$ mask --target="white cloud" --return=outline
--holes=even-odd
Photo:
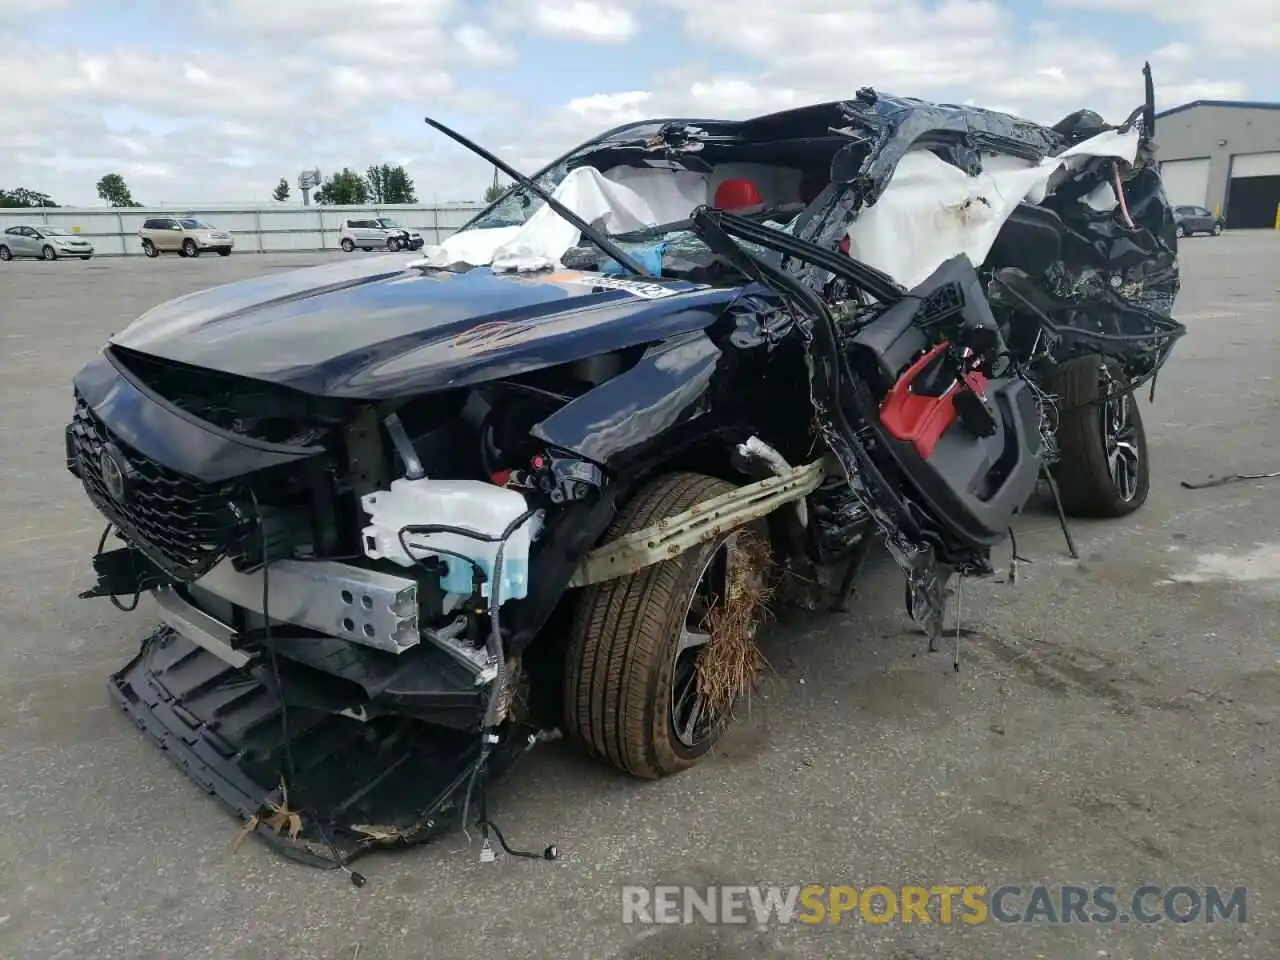
[[[586,39],[607,42],[625,42],[635,34],[637,27],[635,17],[627,8],[619,4],[594,0],[544,0],[535,4],[533,14],[535,24],[545,33],[561,37]]]
[[[1149,16],[1159,22],[1184,28],[1203,57],[1219,59],[1247,59],[1255,57],[1274,57],[1280,46],[1280,7],[1275,0],[1219,0],[1213,3],[1202,3],[1195,0],[1045,0],[1046,6],[1061,9],[1112,11]]]
[[[279,178],[316,165],[323,171],[405,161],[423,199],[460,199],[479,195],[492,172],[462,148],[419,123],[421,112],[442,117],[530,173],[577,143],[616,125],[658,116],[750,116],[849,95],[865,84],[889,93],[980,104],[1051,122],[1082,106],[1120,120],[1142,99],[1142,57],[1152,60],[1161,108],[1192,99],[1258,96],[1244,79],[1268,75],[1278,39],[1275,0],[1224,0],[1212,6],[1164,0],[1043,0],[1044,21],[1026,23],[1026,9],[988,0],[788,0],[486,0],[193,0],[177,8],[163,0],[134,0],[139,7],[164,13],[179,42],[172,46],[140,42],[108,48],[71,49],[20,41],[0,45],[0,76],[5,77],[0,139],[6,149],[0,187],[27,186],[66,202],[94,202],[93,185],[105,171],[121,171],[142,201],[265,200]],[[106,6],[86,0],[0,0],[0,19],[15,37],[36,36],[24,27],[77,4],[90,21]],[[609,75],[625,79],[603,91],[590,71],[570,79],[551,58],[545,38],[581,43],[586,56],[609,57]],[[559,109],[533,109],[541,91],[519,87],[497,69],[514,64],[519,47],[530,60],[520,78],[543,72],[545,83],[570,90]],[[1157,39],[1143,55],[1121,55],[1135,36],[1114,37],[1107,12],[1148,19]],[[653,50],[688,40],[691,59],[654,73]]]
[[[203,23],[217,37],[232,38],[254,50],[271,51],[286,49],[312,56],[322,62],[343,62],[390,71],[402,79],[405,68],[435,70],[510,61],[514,53],[482,27],[465,19],[474,5],[466,0],[200,0],[199,9]]]
[[[497,65],[511,62],[516,58],[513,50],[484,28],[474,25],[465,25],[454,30],[453,37],[463,50],[468,60],[477,65]]]
[[[604,129],[625,123],[634,122],[649,116],[647,105],[652,100],[652,94],[647,91],[630,91],[612,94],[597,94],[572,100],[566,105],[566,109],[584,121]]]
[[[69,8],[76,0],[3,0],[0,4],[0,21],[13,20],[38,14],[47,14]]]
[[[490,0],[490,15],[493,23],[505,32],[515,35],[531,32],[549,38],[616,45],[625,43],[635,37],[639,29],[639,23],[631,8],[632,0]]]

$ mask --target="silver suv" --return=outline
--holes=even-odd
[[[143,251],[148,257],[155,258],[163,252],[176,252],[185,257],[195,257],[205,250],[215,251],[221,256],[229,256],[234,246],[234,239],[230,232],[215,227],[197,217],[156,217],[146,219],[138,231]]]
[[[344,221],[340,235],[340,245],[343,251],[350,253],[357,248],[367,251],[377,248],[395,252],[401,250],[419,250],[424,244],[424,239],[419,231],[404,227],[392,219],[385,217],[370,218],[349,218]]]

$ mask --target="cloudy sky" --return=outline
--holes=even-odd
[[[1197,98],[1280,100],[1274,54],[1280,47],[1280,0],[732,0],[24,0],[0,0],[0,187],[38,189],[65,205],[100,205],[93,186],[104,172],[119,171],[143,204],[264,201],[279,178],[315,166],[325,173],[380,162],[405,164],[423,201],[476,199],[493,172],[420,122],[427,113],[482,141],[527,173],[587,137],[617,123],[654,116],[740,117],[850,95],[863,84],[891,93],[997,107],[1049,122],[1086,105],[1117,121],[1142,99],[1142,60],[1153,62],[1159,109]]]

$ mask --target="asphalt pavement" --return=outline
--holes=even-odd
[[[1149,503],[1129,520],[1073,523],[1081,559],[1070,559],[1048,503],[1039,502],[1018,528],[1018,582],[976,581],[965,587],[960,673],[953,673],[951,643],[932,656],[901,610],[901,577],[884,556],[873,559],[851,613],[776,624],[764,642],[772,673],[747,715],[706,764],[663,783],[635,783],[555,742],[537,748],[496,792],[493,812],[513,843],[535,849],[558,843],[560,860],[481,863],[460,833],[433,846],[361,860],[367,885],[288,862],[255,841],[231,850],[238,824],[174,768],[109,702],[105,680],[134,653],[150,617],[75,598],[91,581],[91,557],[103,524],[63,465],[63,427],[71,411],[70,377],[107,337],[155,303],[214,284],[334,258],[333,254],[0,263],[0,397],[3,640],[0,659],[0,957],[49,960],[339,960],[766,957],[985,960],[1000,958],[1278,958],[1280,947],[1280,478],[1185,490],[1179,481],[1280,469],[1280,231],[1185,240],[1178,314],[1190,330],[1158,381],[1153,404],[1140,397],[1155,471]],[[1116,886],[1122,901],[1140,885],[1247,888],[1247,919],[1181,923],[869,923],[854,911],[837,923],[624,925],[622,885],[985,885]]]

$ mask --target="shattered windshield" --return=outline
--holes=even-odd
[[[710,249],[692,230],[689,218],[693,212],[692,206],[677,217],[667,217],[647,228],[608,234],[610,239],[623,252],[657,272],[695,268],[713,258]],[[671,125],[671,121],[651,120],[634,124],[582,144],[530,178],[547,193],[554,194],[571,172],[586,163],[595,166],[608,176],[614,164],[597,156],[604,150],[619,147],[630,148],[649,143]],[[457,233],[463,233],[488,229],[522,227],[546,203],[534,192],[516,184]],[[584,236],[563,255],[562,264],[580,269],[615,269],[619,266]],[[766,209],[750,216],[760,225],[792,234],[800,216],[799,205],[793,204],[786,208]],[[705,165],[686,166],[668,154],[664,159],[675,169],[706,171]],[[752,248],[753,252],[768,258],[774,256],[769,250]]]
[[[581,145],[530,178],[546,192],[552,193],[565,178],[576,161],[589,153],[611,144],[641,141],[657,132],[663,125],[659,122],[642,122],[616,131]],[[544,205],[544,201],[532,191],[517,184],[459,231],[521,226]]]

